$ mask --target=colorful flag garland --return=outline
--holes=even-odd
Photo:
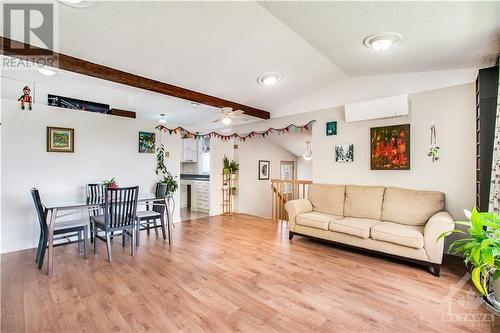
[[[179,134],[185,138],[194,138],[196,139],[208,137],[221,139],[223,141],[227,141],[231,139],[238,139],[244,141],[249,138],[252,138],[256,136],[260,136],[264,138],[272,134],[285,135],[289,133],[304,133],[310,131],[315,120],[313,120],[304,125],[300,126],[293,124],[286,127],[280,128],[270,128],[266,130],[262,131],[253,131],[249,133],[245,134],[241,134],[235,133],[227,135],[221,134],[214,131],[205,134],[195,133],[189,131],[179,126],[175,128],[168,128],[165,126],[159,124],[156,128],[157,130],[167,132],[171,135],[174,134]]]

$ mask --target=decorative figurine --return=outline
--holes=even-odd
[[[17,100],[20,101],[21,101],[21,109],[24,110],[25,110],[25,103],[28,103],[29,109],[30,110],[32,110],[32,98],[30,95],[31,89],[27,86],[26,85],[23,89],[23,95]]]

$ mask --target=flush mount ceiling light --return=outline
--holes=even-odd
[[[225,118],[221,118],[223,119],[221,120],[224,125],[228,125],[231,124],[232,120],[230,117],[223,117]]]
[[[42,66],[38,67],[39,74],[40,72],[42,75],[50,77],[55,75],[56,74],[56,70],[53,68],[45,66]]]
[[[166,124],[167,122],[165,118],[164,119],[165,115],[166,114],[161,113],[163,114],[160,114],[160,116],[159,123],[162,124]]]
[[[277,72],[268,72],[261,75],[257,78],[257,82],[261,85],[269,87],[275,86],[282,78],[281,74]]]
[[[380,33],[369,36],[364,39],[364,45],[377,51],[381,52],[393,47],[402,42],[403,36],[397,33],[391,32],[383,32],[385,33]]]
[[[199,105],[199,103],[195,102],[190,102],[190,103],[193,108],[197,108]]]
[[[312,151],[310,147],[310,142],[308,139],[306,142],[307,147],[306,150],[303,155],[304,160],[309,161],[312,159],[313,155],[312,156]]]
[[[85,8],[91,6],[93,3],[89,1],[79,0],[58,0],[62,3],[68,6],[78,8]]]

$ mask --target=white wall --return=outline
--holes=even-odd
[[[156,179],[155,171],[156,161],[155,154],[138,154],[138,131],[154,131],[155,122],[118,117],[51,107],[35,103],[32,111],[21,111],[17,102],[3,99],[1,103],[2,122],[1,143],[2,181],[1,196],[2,209],[1,216],[1,252],[6,252],[34,247],[37,241],[39,230],[31,197],[29,190],[33,187],[39,188],[42,198],[62,198],[67,199],[75,197],[84,198],[84,187],[86,183],[98,182],[115,176],[120,185],[140,185],[140,192],[152,192]],[[46,126],[70,127],[75,129],[75,153],[46,153]],[[179,136],[163,134],[162,139],[170,156],[166,160],[167,168],[178,177],[180,170],[181,142]],[[180,221],[178,203],[173,220]],[[174,198],[179,203],[179,191]]]
[[[238,142],[237,159],[240,165],[240,169],[238,175],[238,195],[236,196],[237,204],[237,212],[270,218],[272,213],[272,205],[271,184],[270,180],[258,180],[258,160],[266,160],[270,161],[270,179],[280,178],[280,161],[296,161],[296,156],[281,147],[274,144],[267,138],[255,137],[244,142]]]
[[[210,154],[211,152],[210,161],[210,215],[218,215],[222,213],[222,198],[221,194],[223,165],[223,157],[227,156],[230,160],[233,159],[233,140],[225,141],[216,138],[212,138],[210,142]]]
[[[447,208],[457,220],[463,219],[462,208],[472,208],[475,203],[475,95],[475,85],[471,83],[452,87],[409,94],[411,109],[409,117],[352,123],[344,123],[344,107],[337,107],[311,112],[299,113],[289,116],[257,122],[249,125],[254,131],[263,130],[272,127],[278,128],[294,123],[301,126],[311,120],[317,121],[313,127],[311,141],[313,153],[312,168],[312,178],[314,182],[397,186],[418,189],[443,191],[446,195]],[[370,171],[370,127],[411,123],[411,171]],[[336,163],[334,157],[334,145],[354,143],[354,163]],[[429,146],[431,121],[436,123],[438,144],[441,148],[439,161],[433,164],[427,154]],[[325,132],[325,122],[338,120],[338,135],[326,137]],[[248,128],[238,127],[237,132],[245,133]]]
[[[313,162],[312,160],[308,161],[304,160],[300,155],[298,158],[297,156],[297,179],[302,180],[312,180],[313,178],[313,172],[312,168]]]
[[[439,89],[410,95],[411,110],[409,117],[350,123],[343,122],[344,116],[343,107],[326,110],[317,115],[317,124],[314,129],[312,138],[313,146],[313,178],[315,182],[396,186],[417,189],[443,191],[446,195],[447,208],[457,220],[463,218],[462,208],[471,209],[475,203],[475,109],[474,84],[467,84],[454,87]],[[411,123],[411,171],[384,171],[370,170],[370,128],[373,127],[406,123]],[[354,144],[354,163],[336,163],[334,156],[334,148],[335,144]],[[437,131],[437,140],[440,147],[440,159],[434,164],[427,155],[430,137],[430,126],[434,120]],[[338,135],[326,137],[324,131],[324,123],[331,120],[338,120]]]

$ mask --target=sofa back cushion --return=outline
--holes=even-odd
[[[445,193],[434,191],[419,191],[392,187],[388,187],[385,192],[382,210],[382,221],[386,221],[409,225],[425,225],[431,216],[438,212],[443,211],[445,207]]]
[[[343,216],[344,205],[345,189],[345,185],[317,184],[310,184],[308,192],[308,198],[311,202],[314,210],[322,213],[334,215],[339,216]]]
[[[368,186],[346,185],[346,192],[344,210],[344,216],[348,217],[363,218],[376,220],[380,220],[385,187],[381,186]]]

